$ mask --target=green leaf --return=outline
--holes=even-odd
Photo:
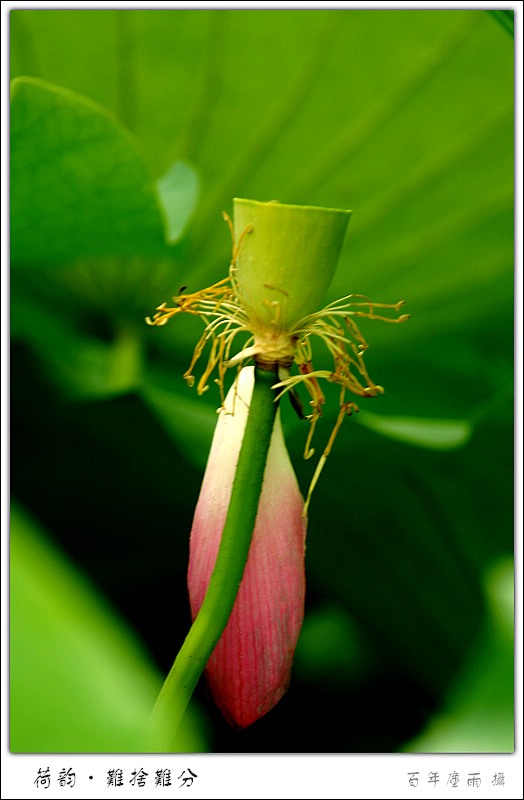
[[[356,418],[361,424],[377,433],[392,439],[416,446],[437,450],[452,450],[464,446],[472,436],[472,425],[466,420],[438,419],[395,416],[381,416],[368,411],[360,411]]]
[[[11,636],[10,659],[11,691],[10,695],[11,751],[16,753],[69,752],[142,752],[145,746],[145,727],[161,684],[161,679],[141,644],[83,576],[39,531],[20,509],[14,506],[11,510]],[[206,749],[194,711],[179,739],[180,750]]]
[[[512,753],[515,745],[514,694],[514,567],[512,559],[505,559],[492,565],[486,579],[486,590],[490,605],[490,613],[481,636],[467,664],[450,689],[443,711],[434,718],[422,734],[403,748],[406,752]]]
[[[166,240],[171,244],[176,243],[181,237],[195,211],[198,194],[199,182],[195,171],[186,162],[176,161],[156,183],[161,208],[165,218]]]
[[[491,14],[504,29],[509,35],[514,36],[514,11],[510,10],[493,10],[489,9],[487,13]]]
[[[14,263],[51,263],[86,256],[162,251],[163,246],[163,224],[156,193],[137,143],[112,115],[87,98],[35,78],[19,78],[12,81],[11,100],[11,258]],[[175,226],[175,213],[173,209],[169,223],[171,237]],[[188,214],[184,210],[179,226],[184,224]],[[172,180],[171,193],[177,192]]]
[[[119,326],[111,343],[81,332],[71,323],[58,314],[52,313],[42,304],[28,299],[14,291],[12,295],[11,312],[11,339],[27,341],[38,354],[48,373],[64,393],[75,399],[101,399],[128,392],[138,386],[142,378],[142,341],[136,327]]]
[[[331,687],[349,685],[364,676],[372,663],[369,651],[357,626],[341,605],[332,603],[313,610],[306,616],[300,635],[294,659],[294,674],[299,676],[306,682],[314,683],[318,681],[328,682]]]
[[[141,395],[174,441],[182,450],[188,459],[192,463],[199,469],[204,469],[207,462],[211,440],[217,419],[216,408],[188,392],[187,396],[182,393],[181,389],[174,386],[175,381],[162,381],[150,373],[141,390]]]
[[[10,683],[10,746],[12,752],[142,752],[145,747],[145,727],[162,680],[138,641],[84,577],[39,531],[21,510],[15,507],[11,510]],[[190,718],[179,740],[181,750],[206,748],[196,717]]]

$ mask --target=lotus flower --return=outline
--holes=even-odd
[[[299,415],[311,423],[305,446],[305,458],[312,456],[311,440],[325,400],[318,380],[323,379],[340,387],[339,411],[332,433],[320,457],[304,504],[284,443],[280,422],[277,414],[267,458],[253,536],[238,593],[228,621],[207,664],[206,673],[216,703],[230,722],[243,728],[270,710],[284,694],[288,685],[293,656],[303,618],[305,580],[304,575],[305,521],[311,494],[344,417],[359,408],[345,396],[348,391],[361,397],[374,397],[384,391],[370,379],[363,360],[367,345],[354,320],[359,317],[399,323],[408,317],[398,313],[403,301],[393,304],[373,303],[363,295],[348,295],[318,311],[318,305],[333,276],[351,211],[234,199],[234,225],[226,214],[234,243],[229,275],[206,289],[176,296],[172,307],[162,303],[147,323],[161,327],[180,312],[199,316],[206,325],[184,377],[190,386],[194,385],[193,368],[209,343],[208,362],[197,384],[199,394],[207,390],[209,376],[217,369],[222,406],[192,527],[188,581],[193,619],[198,615],[212,574],[226,519],[254,381],[253,368],[243,366],[251,361],[266,374],[274,373],[278,399],[288,392]],[[311,338],[319,339],[333,358],[333,369],[314,369]],[[229,367],[243,368],[225,399],[224,378]],[[310,396],[309,413],[305,415],[295,390],[304,386]],[[393,310],[398,316],[382,316],[376,309]]]
[[[218,368],[218,382],[223,396],[224,375],[229,368],[253,359],[259,368],[277,371],[281,381],[274,386],[281,389],[279,397],[290,391],[295,407],[300,408],[294,389],[304,384],[310,396],[311,413],[304,416],[311,423],[304,454],[309,459],[314,453],[311,442],[325,399],[319,384],[319,378],[340,385],[340,411],[332,434],[317,466],[306,501],[307,511],[312,492],[343,419],[359,407],[346,397],[347,391],[367,399],[383,393],[383,388],[373,382],[368,373],[363,358],[368,346],[355,321],[357,317],[397,323],[407,319],[409,315],[383,316],[377,309],[399,311],[405,301],[392,304],[376,303],[361,295],[348,295],[316,311],[334,273],[351,212],[344,210],[261,202],[235,198],[235,223],[223,214],[230,227],[233,243],[233,254],[228,277],[203,290],[174,297],[174,305],[160,304],[152,318],[145,318],[148,325],[163,326],[174,316],[183,313],[200,316],[206,325],[203,335],[195,347],[191,363],[184,376],[190,386],[195,384],[193,369],[207,344],[211,342],[207,364],[196,386],[200,394],[207,391],[209,376]],[[313,365],[312,338],[318,338],[333,357],[333,370],[316,370]],[[232,349],[243,335],[243,344],[235,354]],[[293,363],[298,367],[298,374],[289,373]]]
[[[277,416],[269,451],[257,518],[245,571],[229,621],[207,665],[206,677],[215,701],[228,721],[239,727],[246,727],[270,710],[282,697],[288,686],[293,657],[303,619],[305,587],[305,567],[304,562],[306,523],[303,513],[304,504],[284,442],[280,420]],[[232,387],[220,412],[191,531],[188,582],[192,616],[196,617],[203,600],[216,558],[230,498],[232,484],[247,417],[247,411],[253,387],[253,367],[245,367]]]

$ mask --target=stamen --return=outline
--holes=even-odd
[[[331,450],[341,425],[346,415],[350,415],[354,410],[358,411],[358,407],[352,402],[348,402],[343,404],[340,410],[334,427],[325,449],[319,460],[312,479],[310,485],[304,506],[303,512],[303,517],[306,518],[312,494],[318,480]]]
[[[284,289],[268,284],[264,286],[282,294],[282,300],[264,300],[274,314],[265,325],[258,319],[251,319],[248,310],[243,303],[240,288],[236,279],[236,264],[244,237],[253,230],[253,226],[246,227],[236,242],[233,223],[225,211],[223,216],[229,227],[232,240],[232,256],[228,276],[205,289],[189,294],[184,285],[170,308],[165,302],[157,307],[154,316],[145,318],[148,325],[163,326],[179,312],[201,317],[205,328],[194,349],[190,364],[183,377],[191,387],[195,385],[194,369],[206,346],[210,342],[210,351],[205,368],[196,386],[199,395],[208,390],[210,377],[216,368],[218,376],[215,380],[219,387],[222,406],[224,402],[224,382],[227,369],[237,366],[237,374],[247,360],[254,359],[259,366],[268,369],[278,369],[279,381],[272,387],[279,390],[276,401],[289,392],[292,404],[299,417],[308,420],[309,428],[303,456],[309,460],[315,453],[312,443],[317,423],[322,415],[325,398],[319,383],[321,379],[340,386],[339,411],[332,433],[316,467],[309,489],[304,509],[306,515],[313,491],[344,418],[359,408],[355,403],[344,399],[346,391],[361,397],[374,397],[384,392],[383,387],[374,383],[368,373],[364,360],[368,345],[355,321],[356,317],[393,323],[405,322],[410,315],[399,313],[405,301],[390,304],[373,302],[364,295],[350,294],[299,320],[290,331],[282,328],[283,308],[289,295]],[[314,369],[312,340],[313,336],[323,344],[333,359],[333,369]],[[310,398],[311,413],[305,415],[296,388],[304,383]],[[231,352],[239,334],[245,334],[236,353]],[[289,368],[294,362],[299,374],[291,374]],[[398,316],[387,316],[386,311],[392,312]]]

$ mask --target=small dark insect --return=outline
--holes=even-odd
[[[181,294],[187,289],[187,285],[180,286],[178,294],[180,295]]]

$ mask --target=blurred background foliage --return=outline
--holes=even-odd
[[[513,750],[513,46],[511,18],[474,10],[237,10],[17,10],[11,12],[11,493],[11,749],[15,751],[126,751],[143,749],[142,724],[190,624],[185,581],[190,526],[219,402],[215,386],[201,399],[182,380],[200,326],[194,319],[177,319],[161,330],[146,327],[143,319],[184,285],[193,291],[225,276],[232,246],[220,213],[237,197],[348,208],[354,211],[339,268],[326,300],[357,291],[384,303],[405,299],[412,318],[402,327],[363,321],[369,372],[387,391],[344,424],[313,498],[308,532],[306,616],[289,691],[278,707],[245,732],[231,730],[199,686],[179,749],[227,752],[346,752]],[[282,410],[289,448],[304,490],[315,466],[301,459],[306,432],[285,403]],[[331,432],[336,400],[318,426],[318,450]]]

